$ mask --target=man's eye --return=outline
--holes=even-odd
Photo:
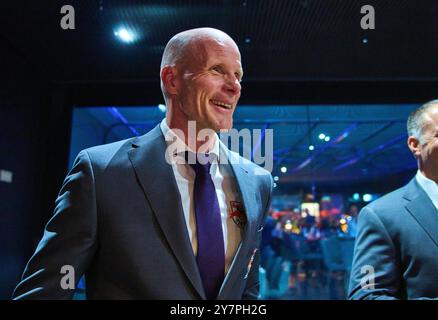
[[[216,72],[221,73],[222,71],[221,67],[219,66],[215,66],[210,69]]]

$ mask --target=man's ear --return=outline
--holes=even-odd
[[[178,90],[178,82],[176,77],[177,73],[177,69],[175,67],[169,66],[164,66],[161,70],[161,77],[163,84],[168,94],[177,94]]]
[[[409,148],[414,156],[416,157],[420,156],[421,149],[421,145],[419,139],[413,136],[409,136],[407,142]]]

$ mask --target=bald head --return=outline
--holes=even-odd
[[[166,46],[162,57],[161,68],[167,65],[173,66],[186,59],[193,51],[204,43],[210,41],[214,41],[218,43],[232,43],[237,49],[237,46],[231,37],[222,31],[214,28],[197,28],[178,33],[170,39]]]
[[[206,27],[204,28],[199,28],[187,30],[179,33],[172,37],[167,44],[164,50],[160,67],[161,71],[165,66],[171,66],[180,69],[191,64],[194,61],[202,61],[205,50],[204,49],[205,45],[210,42],[213,42],[221,46],[225,46],[226,44],[231,45],[238,51],[237,45],[231,37],[221,30]],[[165,98],[166,98],[167,94],[166,90],[163,84],[163,79],[161,79],[161,88]]]

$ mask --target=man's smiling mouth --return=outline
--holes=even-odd
[[[217,106],[218,106],[225,109],[230,110],[232,109],[232,105],[218,100],[210,100],[211,102]]]

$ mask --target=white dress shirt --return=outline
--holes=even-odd
[[[437,210],[438,210],[438,184],[432,180],[425,177],[418,169],[416,176],[416,180],[431,200]]]
[[[216,134],[212,150],[205,150],[213,156],[210,173],[215,186],[218,201],[220,209],[224,242],[225,256],[225,273],[227,273],[241,241],[243,230],[230,215],[236,208],[236,204],[243,208],[243,204],[235,178],[229,166],[224,166],[218,165],[218,161],[220,152],[228,151]],[[172,167],[180,195],[188,233],[192,246],[193,251],[196,257],[197,251],[197,242],[195,210],[193,196],[195,173],[193,169],[185,160],[181,152],[176,153],[173,145],[173,149],[168,147],[166,156],[168,160],[173,157]],[[177,150],[192,150],[168,127],[165,117],[161,122],[160,127],[164,136],[173,137],[173,141],[166,139],[168,146],[170,143],[178,145]]]

